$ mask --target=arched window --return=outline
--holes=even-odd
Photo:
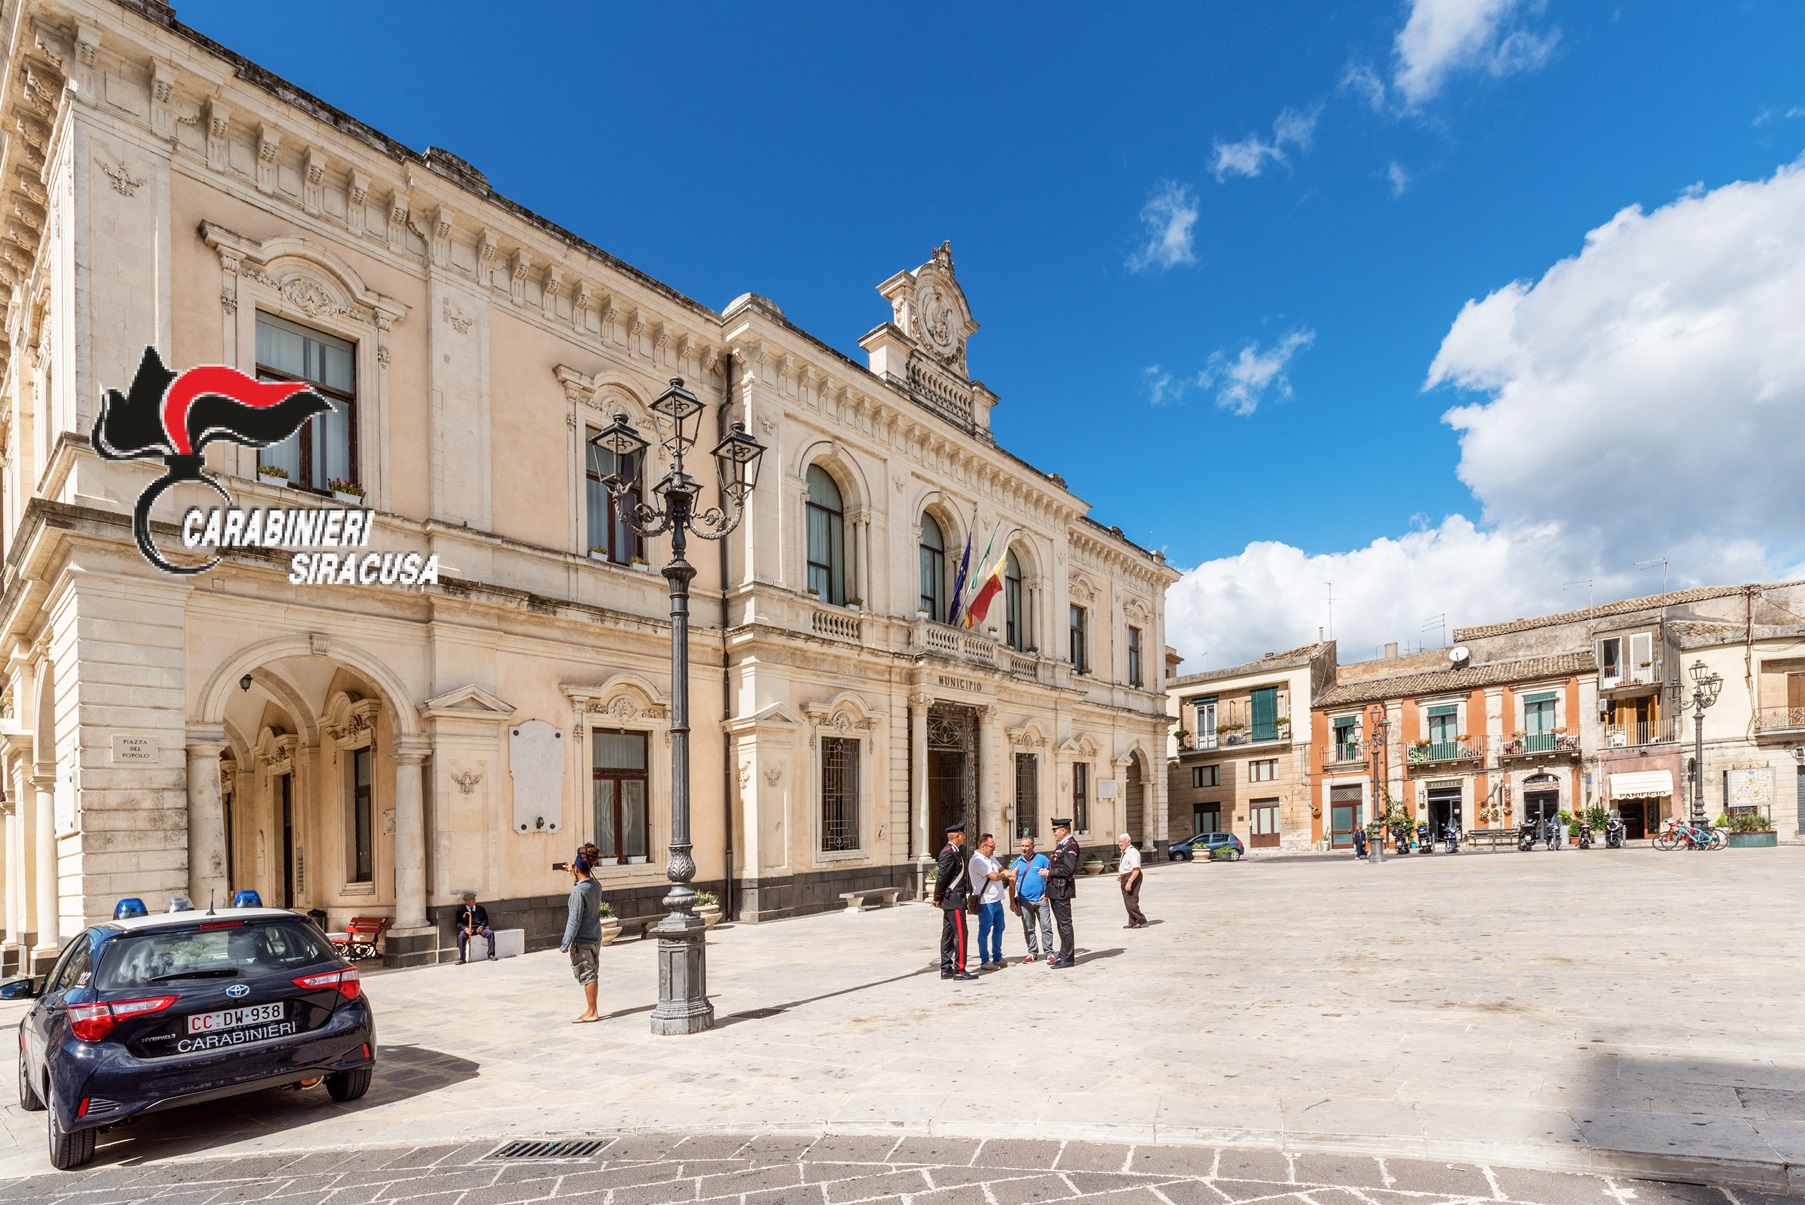
[[[1004,569],[1005,634],[1008,646],[1022,652],[1027,646],[1027,630],[1025,620],[1022,569],[1012,548],[1007,554]]]
[[[941,527],[930,514],[921,515],[921,533],[919,549],[920,609],[927,612],[930,618],[943,622],[947,620],[946,597],[945,542]]]
[[[841,493],[830,475],[821,466],[810,466],[807,475],[807,588],[824,601],[837,605],[844,605],[846,597],[844,541],[844,511]]]

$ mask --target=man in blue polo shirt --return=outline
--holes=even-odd
[[[1043,949],[1049,960],[1054,954],[1051,907],[1045,891],[1050,864],[1045,855],[1036,853],[1033,837],[1023,837],[1020,842],[1020,856],[1011,864],[1010,873],[1014,908],[1021,915],[1028,952],[1023,964],[1035,962]],[[1036,922],[1040,931],[1037,943]]]

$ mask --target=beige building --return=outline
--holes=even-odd
[[[1159,558],[1092,520],[1062,480],[1001,451],[990,434],[995,395],[969,376],[966,342],[976,330],[948,248],[881,284],[890,316],[862,339],[870,364],[851,363],[752,293],[715,312],[493,192],[475,167],[435,147],[418,154],[185,28],[157,0],[28,0],[7,10],[1,186],[10,218],[0,274],[10,289],[4,371],[5,692],[4,961],[40,961],[122,896],[218,898],[250,886],[272,904],[394,919],[391,961],[433,960],[449,945],[446,912],[465,887],[540,945],[560,926],[565,879],[550,868],[585,839],[602,845],[606,896],[627,917],[659,911],[669,827],[670,654],[665,539],[641,540],[619,523],[600,480],[613,468],[587,441],[619,411],[650,435],[649,401],[678,376],[707,404],[699,461],[732,419],[769,449],[743,525],[719,544],[691,543],[695,884],[751,920],[834,906],[843,889],[917,881],[945,820],[1049,836],[1048,818],[1071,810],[1096,846],[1125,828],[1149,845],[1166,839],[1163,591],[1178,576]],[[306,385],[331,404],[292,436],[262,450],[217,439],[203,449],[206,469],[241,512],[367,506],[363,551],[438,558],[425,586],[384,581],[381,569],[315,585],[322,539],[225,549],[211,571],[179,576],[153,567],[134,542],[131,513],[162,459],[102,460],[89,444],[105,389],[128,390],[148,344],[176,371],[206,363]],[[978,630],[943,623],[959,552],[992,536],[1008,551],[1004,594]],[[226,505],[204,482],[167,490],[152,512],[155,548],[177,558],[189,509]]]
[[[1265,657],[1247,664],[1173,678],[1167,688],[1168,714],[1175,724],[1168,766],[1169,830],[1172,840],[1202,832],[1234,832],[1250,848],[1310,849],[1318,835],[1310,783],[1310,709],[1312,698],[1335,682],[1335,642],[1329,641]]]

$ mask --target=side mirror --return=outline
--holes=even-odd
[[[13,1000],[34,998],[38,994],[34,989],[34,980],[30,978],[23,978],[0,984],[0,1000]]]

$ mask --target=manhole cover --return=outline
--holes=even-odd
[[[535,1161],[558,1160],[571,1161],[586,1160],[592,1157],[606,1145],[607,1140],[587,1139],[562,1139],[558,1140],[519,1140],[511,1142],[484,1156],[484,1160],[531,1160]]]

